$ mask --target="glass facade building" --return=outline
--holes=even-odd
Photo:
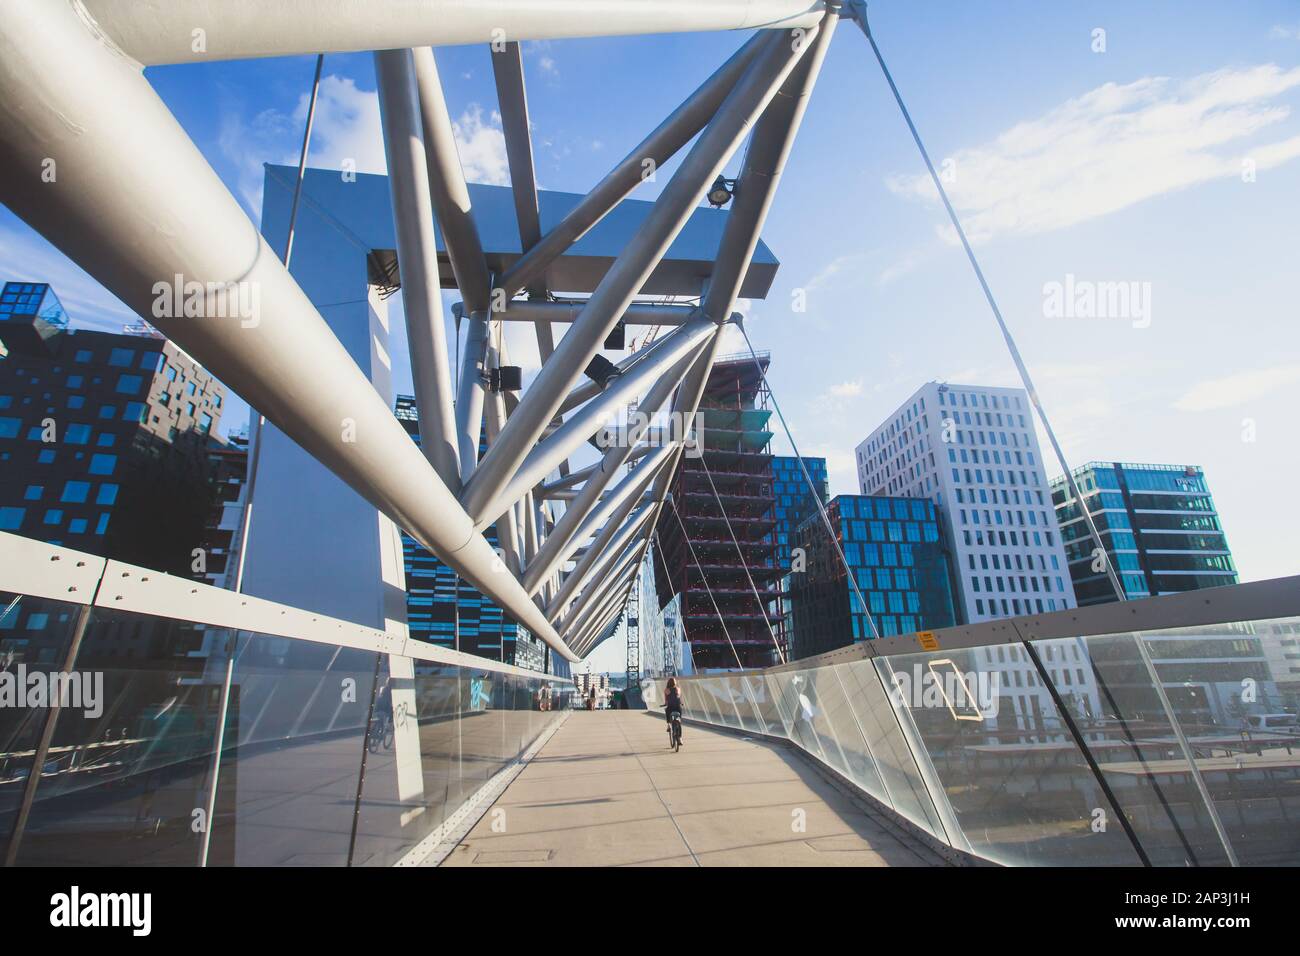
[[[501,607],[466,582],[407,533],[401,531],[407,592],[407,624],[411,638],[536,671],[545,671],[549,664],[551,671],[567,673],[568,664],[549,655],[547,646],[507,616]],[[419,419],[414,397],[397,396],[396,415],[415,442],[419,445]],[[494,528],[483,532],[494,548],[497,543]]]
[[[1113,564],[1130,599],[1237,583],[1237,573],[1203,470],[1197,465],[1169,465],[1108,462],[1090,462],[1072,472],[1102,539],[1107,559]],[[1052,480],[1052,496],[1079,605],[1112,602],[1116,598],[1103,561],[1076,501],[1069,498],[1065,476]]]
[[[67,317],[53,290],[46,284],[9,282],[0,293],[0,341],[6,346],[0,360],[0,530],[194,578],[194,548],[205,548],[213,498],[209,452],[224,408],[225,388],[188,355],[162,337],[67,329]]]
[[[822,458],[804,458],[802,469],[799,458],[791,456],[774,456],[772,460],[773,486],[775,501],[777,560],[784,574],[780,580],[780,617],[778,635],[784,648],[789,649],[793,622],[790,596],[792,555],[799,529],[805,520],[819,514],[814,499],[814,490],[824,506],[829,498],[829,485],[826,459]],[[813,489],[809,488],[808,477],[812,480]]]
[[[948,558],[935,504],[927,499],[878,496],[839,495],[826,508],[857,587],[868,604],[880,637],[952,626],[955,622]],[[791,659],[807,657],[874,637],[836,549],[826,546],[826,533],[819,515],[806,519],[799,529],[799,542],[807,554],[807,571],[791,573],[792,622]]]
[[[1027,394],[1021,389],[928,382],[856,448],[860,490],[865,494],[928,498],[938,506],[952,552],[959,620],[966,623],[1072,608],[1076,603],[1052,506],[1050,490],[1031,416]]]

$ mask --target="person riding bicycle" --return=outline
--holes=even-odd
[[[665,710],[666,720],[671,730],[673,714],[676,713],[680,716],[684,712],[681,690],[675,679],[670,677],[667,682],[665,692]],[[679,734],[679,743],[682,738]]]

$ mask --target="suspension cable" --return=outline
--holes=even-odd
[[[938,174],[868,25],[864,9],[859,8],[860,16],[857,21],[871,47],[950,219],[983,292],[1032,405],[1036,411],[1062,470],[1070,492],[1076,501],[1091,535],[1101,553],[1109,581],[1119,601],[1127,600],[1125,591],[1090,513],[1016,343],[1003,316],[963,227]]]
[[[856,21],[869,43],[969,260],[1033,406],[1038,415],[1064,474],[1065,480],[1102,558],[1111,585],[1119,602],[1127,601],[1124,588],[1054,432],[1025,364],[951,202],[870,29],[863,0],[852,4]],[[1200,797],[1205,805],[1215,831],[1231,866],[1240,865],[1237,856],[1195,759],[1190,745],[1141,634],[1134,634],[1137,650],[1154,690],[1166,713]],[[1037,656],[1028,638],[1021,637],[1021,641],[1032,658]],[[1076,733],[1076,742],[1081,749],[1086,748],[1082,738]],[[1072,725],[1061,704],[1063,719]],[[1048,690],[1056,697],[1055,687]],[[1091,763],[1091,754],[1084,753]]]
[[[259,414],[249,444],[249,459],[247,464],[244,494],[245,503],[242,515],[235,577],[233,590],[237,593],[242,593],[251,524],[253,494],[259,467],[262,436],[266,420],[265,415]],[[318,97],[324,57],[323,53],[317,56],[307,113],[288,225],[286,244],[283,259],[284,269],[288,271],[291,260],[296,223],[305,175],[305,170]]]

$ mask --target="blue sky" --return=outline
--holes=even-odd
[[[934,158],[953,174],[949,186],[1072,462],[1108,459],[1202,464],[1245,581],[1296,572],[1287,544],[1300,532],[1295,511],[1273,490],[1300,466],[1292,411],[1300,384],[1300,318],[1294,286],[1300,243],[1300,3],[1054,3],[872,3],[874,31]],[[829,458],[834,492],[854,491],[853,446],[926,380],[1014,385],[1014,373],[972,274],[924,180],[914,147],[862,36],[848,23],[837,32],[764,235],[783,265],[768,299],[750,304],[748,326],[757,346],[773,350],[771,379],[803,452]],[[583,192],[744,40],[739,33],[527,43],[524,55],[540,187]],[[313,59],[303,58],[150,68],[146,76],[254,219],[258,218],[262,162],[295,162]],[[329,167],[350,156],[364,172],[384,168],[369,54],[328,56],[312,164]],[[508,183],[487,47],[439,48],[438,62],[471,180]],[[0,212],[0,277],[51,280],[79,325],[116,328],[133,316],[5,209]],[[1086,282],[1135,282],[1150,290],[1146,320],[1045,316],[1044,285],[1069,277]],[[636,194],[650,199],[667,180],[670,168]],[[534,361],[523,338],[515,340],[516,362]],[[806,295],[807,311],[793,311],[796,289]],[[1105,31],[1105,52],[1095,52],[1097,28]]]

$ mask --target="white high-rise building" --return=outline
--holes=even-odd
[[[1077,606],[1026,393],[1021,389],[929,383],[923,386],[857,447],[856,461],[862,494],[928,497],[940,508],[954,559],[953,570],[966,623]]]
[[[949,544],[959,612],[966,623],[1073,608],[1076,600],[1026,392],[1021,389],[930,383],[923,386],[856,447],[856,462],[862,494],[930,498],[938,507]],[[1031,730],[1044,727],[1041,716],[1055,707],[1022,649],[1014,646],[982,649],[983,666],[1001,673],[999,727]],[[1064,698],[1073,697],[1076,714],[1098,714],[1099,700],[1090,667],[1076,647],[1062,648],[1045,661]]]

